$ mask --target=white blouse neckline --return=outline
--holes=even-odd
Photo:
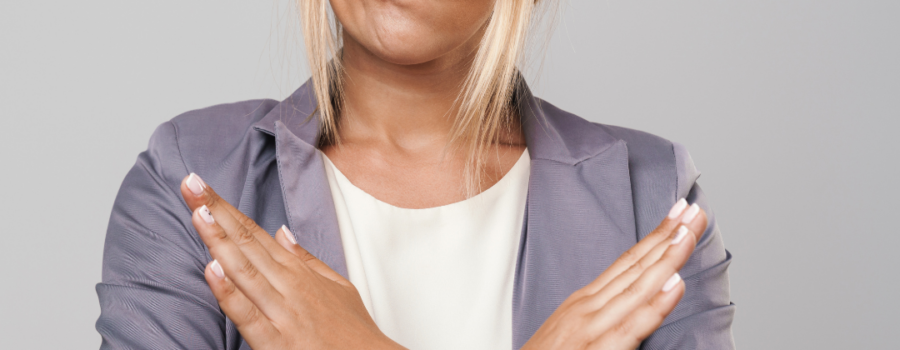
[[[501,179],[485,190],[472,197],[459,201],[435,207],[421,208],[406,208],[397,206],[383,201],[375,197],[361,189],[354,184],[345,176],[323,152],[320,152],[327,165],[334,173],[335,178],[342,184],[341,189],[355,192],[356,194],[367,198],[379,204],[390,208],[397,211],[418,211],[441,210],[453,210],[465,206],[470,202],[482,200],[483,197],[496,196],[495,192],[503,191],[509,184],[516,175],[522,172],[524,167],[530,167],[530,163],[524,160],[529,157],[529,153],[526,148],[513,166]]]

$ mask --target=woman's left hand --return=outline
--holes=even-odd
[[[233,321],[244,340],[254,349],[289,349],[293,348],[332,349],[343,348],[394,349],[403,348],[381,332],[367,311],[356,288],[347,280],[298,245],[286,227],[281,228],[274,239],[251,219],[222,199],[194,173],[184,179],[181,186],[182,195],[193,212],[192,222],[214,260],[207,265],[205,272],[206,279],[223,312]]]

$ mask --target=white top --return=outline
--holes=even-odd
[[[420,209],[400,208],[378,200],[355,186],[322,154],[335,206],[350,280],[358,290],[366,307],[380,329],[389,337],[405,347],[416,350],[439,349],[512,349],[512,296],[517,253],[523,224],[530,166],[527,149],[510,171],[492,187],[469,199],[439,207]]]

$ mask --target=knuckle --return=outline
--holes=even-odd
[[[636,283],[633,283],[627,287],[623,290],[621,294],[629,296],[637,296],[641,294],[642,290]]]
[[[589,296],[584,297],[578,300],[573,303],[571,309],[573,314],[585,314],[589,313],[593,311],[597,308],[595,299]]]
[[[238,270],[238,273],[250,279],[254,279],[258,276],[259,272],[257,268],[248,260],[242,264]]]
[[[304,263],[308,263],[317,259],[316,257],[307,251],[304,251],[300,253],[300,258]]]
[[[238,215],[238,216],[237,220],[240,225],[248,229],[255,229],[258,227],[255,221],[249,217],[245,215]]]
[[[556,328],[558,333],[567,337],[574,337],[577,333],[584,328],[583,325],[585,325],[581,321],[580,315],[570,313],[565,315],[557,321]]]
[[[622,253],[620,257],[620,260],[624,262],[630,262],[637,261],[639,260],[637,255],[633,250],[629,249]]]
[[[683,262],[690,258],[690,255],[683,254],[683,252],[678,250],[672,249],[673,250],[666,251],[663,255],[658,261],[657,264],[666,268],[668,273],[669,272],[675,273],[677,271],[673,268],[679,265]],[[671,271],[667,270],[671,269]]]
[[[236,244],[241,245],[245,245],[254,242],[255,238],[252,233],[247,227],[243,226],[239,226],[236,230],[232,237],[232,239]]]
[[[663,238],[670,235],[671,229],[671,228],[666,227],[664,223],[655,229],[643,239],[658,239]]]
[[[652,298],[646,303],[652,311],[648,313],[647,317],[652,319],[654,323],[655,322],[660,322],[666,318],[671,311],[667,310],[667,307],[661,301],[656,298]]]
[[[623,275],[628,276],[640,275],[644,270],[644,264],[639,261],[634,264],[631,265],[623,274]]]
[[[206,206],[209,208],[213,208],[218,207],[220,202],[220,198],[216,195],[215,195],[210,191],[205,191],[206,195]]]
[[[659,302],[656,302],[654,308],[652,308],[656,311],[652,314],[655,318],[654,322],[661,323],[671,312],[671,310],[666,310],[668,309],[664,306],[659,304]]]
[[[591,324],[594,318],[594,312],[580,312],[577,316],[575,325],[579,331],[585,330],[586,328],[585,326]]]
[[[576,322],[568,322],[563,329],[566,337],[576,344],[583,344],[588,343],[592,337],[588,330],[590,328],[586,326],[592,321],[587,315],[581,315]]]
[[[254,307],[249,307],[244,316],[244,320],[245,324],[250,325],[255,324],[259,322],[261,318],[261,314],[258,308]]]
[[[649,298],[651,299],[647,301],[647,305],[653,310],[654,310],[654,314],[660,314],[660,316],[663,312],[662,311],[663,306],[657,298]]]
[[[613,327],[613,333],[619,336],[624,338],[631,337],[632,332],[635,326],[628,320],[624,320]]]
[[[646,268],[644,263],[642,259],[638,259],[631,265],[630,269],[634,272],[642,271]]]
[[[213,234],[214,237],[219,240],[224,240],[228,239],[228,235],[222,230],[215,230],[215,232]]]
[[[227,234],[223,230],[219,229],[214,229],[210,230],[198,230],[198,233],[206,237],[212,238],[211,244],[217,244],[224,240],[228,239]]]
[[[236,286],[232,283],[228,283],[228,284],[223,287],[225,288],[222,288],[222,299],[224,300],[228,300],[235,296]]]
[[[290,270],[294,271],[300,268],[305,265],[305,262],[295,256],[291,257],[289,257],[285,259],[285,261],[281,263]]]
[[[579,289],[571,294],[568,299],[576,303],[588,295],[587,291],[583,289]]]

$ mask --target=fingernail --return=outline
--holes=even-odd
[[[695,217],[696,217],[700,210],[699,206],[695,203],[688,208],[682,219],[682,223],[687,224],[688,224],[693,221]]]
[[[211,269],[216,276],[220,278],[224,278],[224,272],[221,266],[216,259],[211,264]]]
[[[664,285],[662,289],[663,292],[667,292],[671,290],[679,283],[681,279],[680,275],[677,272],[671,276]]]
[[[671,245],[675,245],[681,242],[684,238],[689,232],[688,228],[687,227],[682,225],[679,228],[676,235],[671,242]]]
[[[687,201],[683,198],[678,201],[675,204],[671,209],[668,215],[669,220],[670,219],[674,219],[681,215],[681,214],[687,206]]]
[[[294,238],[293,233],[285,226],[287,225],[283,225],[282,228],[283,231],[285,236],[291,243],[296,245],[297,243],[296,239]]]
[[[190,173],[187,182],[187,186],[192,193],[196,196],[201,195],[206,187],[205,182],[198,176],[194,173]]]
[[[199,216],[208,224],[213,224],[215,221],[206,205],[204,205],[197,211],[199,212]]]

